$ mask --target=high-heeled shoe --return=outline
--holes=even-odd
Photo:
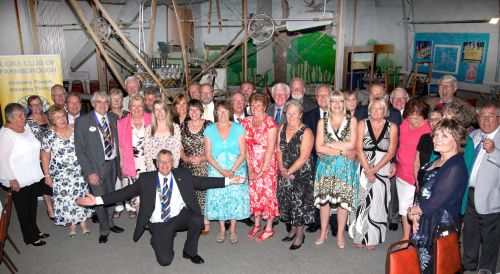
[[[303,238],[301,244],[297,245],[292,244],[289,249],[292,250],[294,250],[299,249],[304,242],[305,240],[305,235],[303,235]]]
[[[316,238],[315,244],[318,245],[322,245],[326,240],[328,236],[328,230],[327,228],[325,235],[326,236],[322,239],[319,238],[321,238],[321,234],[320,236],[317,240]]]
[[[47,209],[47,214],[50,220],[55,221],[55,216],[53,217],[51,217],[49,212]]]
[[[282,238],[283,243],[284,242],[288,242],[294,240],[294,239],[296,235],[290,236],[287,235],[286,237]]]
[[[273,237],[274,235],[274,230],[269,230],[271,231],[266,230],[262,230],[264,231],[256,238],[255,239],[256,242],[260,242],[265,241]]]

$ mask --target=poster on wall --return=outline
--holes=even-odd
[[[434,55],[433,64],[433,71],[436,72],[451,74],[457,74],[459,69],[460,53],[461,47],[453,45],[443,45],[435,45],[434,51],[435,51]]]
[[[431,60],[432,48],[432,41],[427,41],[419,40],[421,41],[416,41],[416,45],[415,54],[417,60],[415,61],[429,61]]]
[[[468,82],[475,82],[477,78],[478,67],[478,63],[469,63],[467,64],[466,79],[464,79]]]
[[[482,63],[483,57],[483,53],[485,45],[485,42],[479,42],[475,41],[477,42],[464,42],[463,45],[463,56],[462,58],[464,62],[475,62]]]
[[[53,85],[63,83],[60,55],[12,55],[10,56],[0,56],[0,91],[0,103],[2,107],[2,117],[4,117],[4,107],[10,103],[19,103],[26,107],[28,97],[32,95],[37,95],[41,97],[45,112],[52,101],[50,95],[50,90]]]

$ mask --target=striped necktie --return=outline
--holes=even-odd
[[[171,216],[170,203],[172,194],[173,182],[173,175],[171,175],[170,184],[167,184],[167,178],[165,177],[163,181],[163,186],[161,190],[161,208],[162,206],[161,215],[162,221],[166,223],[170,220]]]
[[[277,108],[276,111],[277,112],[276,116],[275,121],[278,125],[280,124],[281,116],[281,108]]]
[[[472,163],[475,163],[480,152],[483,147],[483,135],[484,134],[480,133],[480,140],[476,147],[475,146],[474,162]]]
[[[104,116],[101,119],[102,133],[104,141],[104,150],[106,157],[110,158],[112,156],[113,152],[113,145],[110,130],[108,125]]]

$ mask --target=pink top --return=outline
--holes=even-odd
[[[133,151],[132,136],[132,118],[130,113],[117,122],[118,140],[120,151],[122,157],[121,168],[124,175],[129,176],[136,176],[136,171]],[[144,123],[143,127],[145,128],[151,124],[151,114],[144,112]]]
[[[417,150],[417,146],[421,136],[427,133],[431,133],[431,129],[427,121],[419,128],[415,129],[411,129],[408,119],[404,119],[402,123],[399,128],[399,146],[397,152],[396,158],[397,162],[396,167],[396,176],[402,179],[411,185],[415,185],[415,179],[413,174],[413,170],[415,158]]]

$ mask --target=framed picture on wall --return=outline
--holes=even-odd
[[[433,68],[433,72],[436,72],[450,74],[457,74],[459,69],[459,65],[461,54],[461,45],[452,45],[436,44],[434,48]]]
[[[474,42],[464,42],[463,45],[463,56],[462,58],[464,62],[473,62],[482,63],[485,44],[485,42],[480,42],[476,41]]]
[[[429,61],[431,60],[432,52],[432,41],[426,40],[418,40],[420,41],[416,41],[415,48],[415,53],[416,61]]]

